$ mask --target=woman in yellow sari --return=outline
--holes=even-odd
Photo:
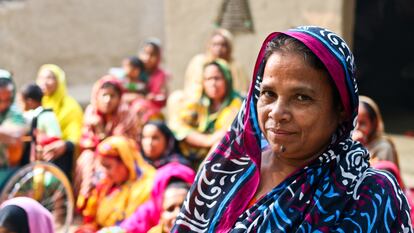
[[[57,140],[49,144],[43,148],[44,156],[51,160],[59,160],[55,162],[66,174],[69,178],[72,170],[73,158],[75,149],[78,144],[81,135],[81,131],[83,115],[81,107],[72,97],[67,94],[65,72],[58,66],[51,64],[42,65],[39,70],[36,83],[41,87],[43,92],[42,105],[45,109],[48,108],[53,110],[57,117],[61,129],[62,135],[61,140]]]
[[[202,84],[203,84],[202,95],[197,102],[190,102],[184,106],[176,116],[175,120],[171,121],[170,126],[179,141],[181,141],[181,147],[183,154],[187,156],[192,162],[195,169],[205,157],[212,146],[216,144],[223,136],[241,107],[242,99],[238,93],[233,89],[231,72],[228,65],[224,60],[219,59],[209,63],[204,67]]]
[[[93,232],[102,227],[113,226],[133,214],[136,209],[149,198],[153,183],[156,170],[150,165],[144,161],[138,150],[135,142],[131,139],[121,136],[110,136],[99,144],[96,151],[98,157],[105,171],[105,176],[99,183],[93,191],[84,206],[77,206],[81,209],[84,220],[84,225],[79,228],[76,232]]]

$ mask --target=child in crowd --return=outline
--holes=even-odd
[[[23,115],[30,126],[29,135],[31,138],[30,146],[26,146],[22,163],[27,163],[30,155],[34,155],[34,149],[37,152],[48,151],[47,144],[61,138],[61,130],[55,114],[51,109],[43,108],[42,105],[43,92],[39,86],[35,84],[27,84],[21,88],[19,97],[21,106],[24,112]],[[54,159],[51,153],[38,153],[39,159],[46,161]]]
[[[122,63],[123,70],[124,74],[122,81],[124,89],[125,89],[125,93],[123,97],[123,101],[129,104],[140,98],[144,98],[148,92],[146,83],[147,77],[144,71],[144,64],[139,58],[135,56],[130,56],[132,57],[125,58]]]

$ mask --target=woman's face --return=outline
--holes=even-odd
[[[166,149],[167,145],[167,139],[162,133],[155,125],[148,124],[144,126],[142,134],[142,147],[145,154],[148,158],[152,160],[156,160],[160,158],[163,153]]]
[[[50,70],[44,69],[39,74],[37,78],[37,81],[44,94],[44,95],[49,96],[51,95],[57,90],[58,84],[57,80],[53,73]]]
[[[120,159],[116,158],[101,156],[100,161],[105,170],[105,176],[116,184],[119,185],[123,184],[124,182],[128,180],[129,176],[129,173],[128,169],[125,165]]]
[[[11,83],[10,85],[9,85],[5,87],[0,87],[0,113],[4,113],[10,106],[13,102],[13,87]]]
[[[356,130],[360,131],[363,134],[364,138],[369,139],[373,132],[375,127],[374,128],[374,123],[370,120],[368,112],[364,106],[362,104],[359,105],[358,113]]]
[[[104,114],[110,114],[115,113],[121,101],[121,96],[114,88],[108,87],[105,88],[101,88],[98,92],[97,97],[97,107],[100,112]]]
[[[229,57],[229,52],[230,52],[228,43],[226,39],[222,36],[217,34],[218,35],[214,35],[211,39],[209,48],[210,52],[214,59],[219,58],[227,60]]]
[[[274,53],[269,58],[265,67],[263,81],[261,85],[260,96],[257,104],[259,123],[262,132],[268,141],[273,152],[284,158],[292,160],[303,160],[310,159],[323,151],[329,143],[332,135],[336,129],[339,123],[339,112],[333,103],[333,91],[328,79],[329,77],[322,71],[314,69],[304,62],[303,57],[297,54],[285,53]]]
[[[163,211],[161,214],[160,218],[160,222],[163,227],[163,232],[170,232],[173,226],[177,216],[179,213],[182,205],[185,199],[187,192],[187,190],[183,188],[179,188],[171,187],[166,190],[164,194],[163,205],[162,204]]]
[[[139,54],[139,58],[141,59],[144,64],[146,70],[152,71],[157,67],[160,60],[160,59],[159,55],[155,49],[152,45],[148,44],[147,46],[146,44]]]
[[[227,85],[224,76],[216,65],[209,65],[204,69],[203,84],[204,91],[207,96],[208,97],[214,101],[218,101],[221,102],[225,98],[227,89]]]

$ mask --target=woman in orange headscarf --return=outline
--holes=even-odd
[[[121,136],[113,136],[106,139],[99,144],[97,148],[96,153],[105,171],[105,177],[101,180],[88,199],[84,206],[77,206],[81,209],[84,220],[84,225],[80,227],[77,232],[87,232],[96,230],[102,227],[112,226],[120,222],[129,216],[143,203],[148,199],[154,182],[155,170],[152,166],[145,162],[138,150],[135,142],[131,139]]]

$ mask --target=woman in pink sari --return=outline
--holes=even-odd
[[[82,206],[89,195],[90,190],[93,188],[94,179],[97,173],[98,164],[94,155],[96,146],[107,137],[115,135],[121,135],[136,140],[138,137],[140,124],[135,114],[131,113],[127,105],[121,103],[123,91],[121,82],[115,77],[108,75],[98,80],[93,87],[91,99],[91,104],[86,108],[83,127],[82,128],[82,136],[80,142],[82,152],[77,161],[76,174],[76,185],[79,190],[78,206]]]
[[[163,209],[163,201],[164,193],[169,183],[174,180],[178,180],[183,181],[191,185],[194,180],[195,176],[195,172],[190,168],[186,166],[179,163],[174,162],[166,165],[157,170],[157,173],[155,178],[154,185],[152,191],[150,200],[138,208],[136,212],[130,217],[122,222],[121,226],[126,232],[131,233],[144,233],[146,232],[158,224],[160,219],[161,213]]]

